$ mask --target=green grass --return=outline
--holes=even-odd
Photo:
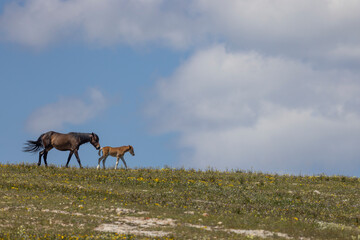
[[[249,231],[243,232],[235,230],[265,230],[267,239],[360,239],[360,179],[355,177],[333,176],[290,176],[238,171],[224,172],[210,170],[204,171],[173,169],[97,170],[93,168],[80,169],[76,168],[41,167],[23,165],[0,165],[0,239],[263,239]],[[105,232],[96,230],[105,224],[133,227],[129,232]],[[144,231],[156,233],[161,232],[168,235],[148,236]],[[144,221],[148,226],[140,226],[136,220]],[[161,224],[162,220],[169,223]]]

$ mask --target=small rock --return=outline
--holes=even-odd
[[[118,208],[115,210],[118,215],[124,214],[135,213],[136,211],[132,209],[120,208]]]
[[[202,214],[204,217],[208,216],[208,213],[204,213]]]

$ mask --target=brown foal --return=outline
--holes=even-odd
[[[103,161],[103,167],[105,170],[105,162],[107,158],[109,155],[117,158],[117,159],[115,167],[116,170],[119,162],[120,157],[124,164],[126,169],[128,168],[126,163],[124,159],[124,154],[127,152],[134,156],[135,155],[133,147],[130,144],[129,146],[115,147],[108,147],[110,146],[103,147],[100,149],[98,153],[100,157],[98,161],[98,164],[97,169],[101,168],[100,167],[100,162]],[[103,155],[101,156],[100,154],[102,150]]]

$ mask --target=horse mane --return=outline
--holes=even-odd
[[[67,133],[73,135],[75,137],[79,138],[81,143],[89,142],[91,137],[90,138],[91,133],[85,133],[73,132],[69,132],[71,133]]]

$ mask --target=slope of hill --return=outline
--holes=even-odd
[[[341,176],[299,176],[279,175],[240,171],[222,172],[212,170],[204,171],[177,169],[167,169],[97,170],[93,168],[77,169],[79,168],[38,167],[34,165],[8,165],[0,165],[0,239],[250,239],[360,239],[360,179]]]

